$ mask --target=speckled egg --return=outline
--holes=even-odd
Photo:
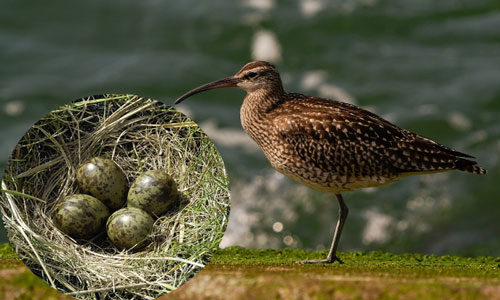
[[[76,239],[87,239],[92,237],[101,230],[110,214],[108,208],[99,200],[89,195],[81,194],[74,194],[66,197],[60,202],[56,204],[53,216],[53,222],[55,226],[63,232]]]
[[[149,242],[148,236],[152,230],[154,220],[148,213],[140,209],[131,207],[123,208],[113,213],[108,220],[106,226],[108,236],[114,245],[121,249],[129,249],[133,247],[134,250],[139,250],[146,246]]]
[[[78,169],[76,178],[79,186],[82,192],[94,196],[100,200],[112,211],[117,210],[125,205],[127,193],[127,181],[124,173],[112,160],[100,157],[93,157],[83,163]]]
[[[152,170],[144,173],[137,177],[130,187],[127,198],[127,206],[140,208],[154,216],[159,216],[164,213],[177,201],[179,196],[176,183],[167,173],[165,170]]]

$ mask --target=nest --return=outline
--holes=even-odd
[[[23,137],[11,155],[3,178],[0,205],[10,242],[26,265],[36,274],[55,288],[78,299],[153,299],[178,287],[188,280],[208,262],[213,252],[217,249],[226,227],[229,210],[229,196],[228,181],[223,162],[213,144],[197,125],[182,114],[168,106],[152,100],[130,95],[103,95],[81,99],[55,110],[35,124]],[[142,172],[155,169],[166,169],[176,181],[181,195],[180,203],[164,215],[156,219],[151,237],[152,242],[142,251],[120,251],[112,245],[104,232],[87,241],[75,240],[56,229],[51,219],[55,203],[67,195],[79,192],[75,178],[77,169],[82,162],[93,156],[107,157],[115,161],[125,172],[129,184]]]

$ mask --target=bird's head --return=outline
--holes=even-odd
[[[273,91],[283,91],[281,79],[279,74],[275,66],[265,61],[254,61],[244,65],[235,75],[202,85],[184,94],[175,101],[175,105],[181,102],[185,99],[195,94],[208,90],[226,87],[238,87],[244,90],[248,93],[251,93],[260,90],[272,92]]]

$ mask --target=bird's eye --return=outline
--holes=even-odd
[[[247,73],[246,77],[250,79],[257,77],[258,73],[254,72],[250,72],[248,73]]]

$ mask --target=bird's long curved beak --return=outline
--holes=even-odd
[[[240,79],[233,76],[225,78],[216,81],[205,84],[189,91],[184,94],[177,99],[174,103],[178,104],[187,98],[193,95],[204,91],[218,88],[229,87],[236,87],[237,85],[241,80],[241,79]]]

